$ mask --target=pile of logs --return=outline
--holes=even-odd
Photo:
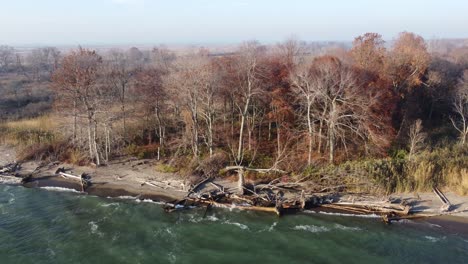
[[[374,214],[384,216],[396,216],[403,217],[408,216],[411,208],[407,205],[386,202],[369,202],[365,201],[353,202],[348,202],[340,201],[339,196],[336,192],[313,192],[307,189],[306,184],[298,183],[284,183],[277,179],[267,184],[260,184],[247,188],[243,186],[243,195],[239,192],[228,192],[222,187],[212,182],[210,178],[207,178],[194,185],[185,198],[165,206],[166,212],[172,212],[176,210],[191,208],[195,206],[217,207],[275,213],[279,216],[286,214],[295,213],[308,209],[334,211],[356,214]],[[208,191],[203,191],[207,185],[214,186]]]
[[[6,184],[17,185],[21,184],[21,178],[17,177],[17,172],[20,168],[20,164],[18,163],[11,163],[4,166],[0,167],[0,183],[2,184]]]
[[[20,165],[19,163],[11,163],[1,167],[0,168],[0,175],[2,175],[11,176],[15,174],[15,172],[19,170],[21,166]]]

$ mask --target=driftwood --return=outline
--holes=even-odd
[[[89,182],[84,173],[80,176],[73,175],[68,173],[65,173],[63,168],[61,168],[57,170],[57,171],[60,176],[64,178],[69,178],[74,180],[78,180],[80,183],[81,188],[81,192],[84,192],[85,190],[85,186],[88,186]]]
[[[3,175],[11,175],[15,173],[20,168],[20,164],[18,163],[11,163],[1,167],[0,168],[0,174]]]
[[[273,172],[286,174],[288,172],[274,168],[266,169],[256,169],[243,166],[228,166],[223,170],[227,171],[231,171],[236,170],[236,171],[240,170],[249,171],[253,171],[261,173],[266,173]]]
[[[450,211],[452,205],[451,204],[447,197],[436,187],[434,185],[433,190],[433,191],[436,195],[441,201],[443,204],[441,210],[442,212],[446,212]]]
[[[465,210],[460,210],[448,212],[447,212],[428,214],[419,213],[421,214],[416,214],[402,215],[404,216],[398,215],[384,215],[383,214],[382,219],[385,223],[389,224],[394,221],[406,220],[407,218],[408,220],[421,219],[434,217],[452,215],[460,213],[467,212],[468,208],[463,209]]]

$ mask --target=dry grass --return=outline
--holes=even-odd
[[[53,121],[55,120],[49,116],[42,116],[36,118],[20,120],[16,121],[11,121],[0,123],[0,142],[5,144],[9,144],[19,146],[23,146],[36,144],[43,143],[50,143],[60,139],[56,132],[57,128],[57,124]]]
[[[313,177],[318,181],[324,178],[335,179],[335,184],[346,184],[352,186],[357,186],[352,191],[368,191],[390,193],[422,192],[431,191],[432,187],[435,186],[448,189],[462,195],[468,195],[468,146],[455,145],[435,149],[431,151],[425,151],[415,155],[410,159],[406,157],[400,157],[380,159],[373,159],[357,161],[349,161],[337,166],[318,167],[306,173]],[[370,184],[358,185],[356,184],[368,182]]]

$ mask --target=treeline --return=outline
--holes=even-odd
[[[257,42],[245,42],[233,54],[212,54],[206,49],[178,54],[163,48],[157,48],[146,54],[135,48],[125,52],[116,50],[101,54],[89,49],[79,48],[56,58],[47,53],[47,59],[38,72],[51,72],[50,78],[55,95],[55,112],[66,121],[59,132],[72,143],[73,148],[85,152],[88,159],[98,165],[106,163],[116,156],[127,154],[166,160],[191,157],[192,164],[222,156],[231,164],[260,168],[299,171],[321,164],[336,163],[368,157],[384,157],[406,151],[410,157],[422,149],[453,142],[466,145],[468,130],[468,50],[465,46],[442,53],[429,52],[425,40],[413,33],[403,32],[390,45],[384,42],[379,34],[368,33],[356,38],[350,49],[338,48],[319,53],[312,51],[308,45],[297,40],[289,40],[274,46],[264,46]]]

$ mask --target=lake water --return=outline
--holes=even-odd
[[[66,192],[8,186],[0,186],[0,263],[203,263],[403,263],[468,263],[468,239],[466,235],[450,232],[434,224],[408,221],[387,226],[377,218],[368,218],[308,213],[286,216],[281,218],[265,213],[211,209],[204,218],[205,210],[201,208],[166,214],[159,204],[125,199],[107,199]]]

